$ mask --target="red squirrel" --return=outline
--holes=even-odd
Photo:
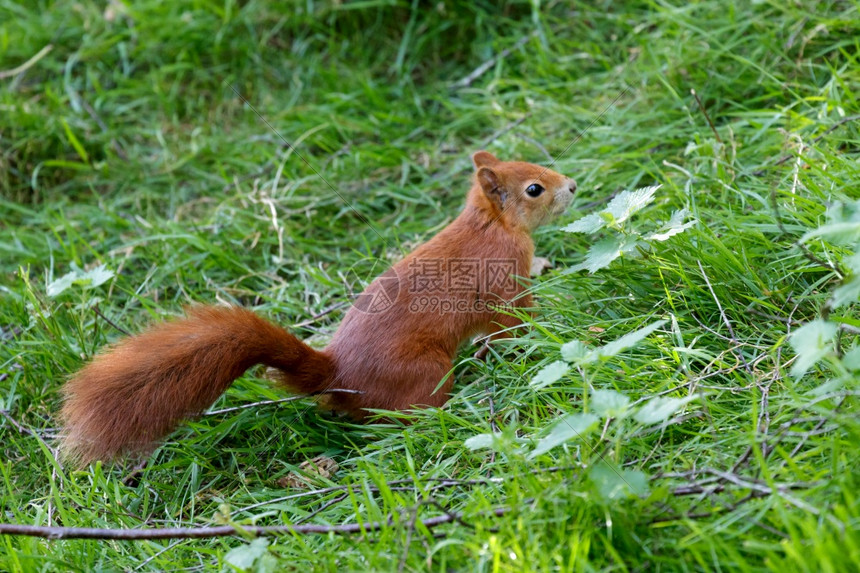
[[[443,230],[374,280],[349,309],[326,349],[315,350],[285,330],[240,307],[205,306],[189,308],[187,317],[155,325],[110,347],[72,377],[63,388],[61,448],[66,457],[82,465],[95,461],[148,453],[184,419],[203,412],[247,369],[260,363],[277,370],[280,384],[297,393],[323,393],[330,388],[353,391],[326,394],[326,406],[361,420],[369,409],[401,410],[415,407],[442,406],[454,384],[450,372],[459,345],[478,334],[489,335],[489,340],[510,336],[510,330],[522,323],[510,310],[531,308],[532,299],[519,277],[528,277],[534,250],[530,232],[565,211],[577,186],[573,179],[531,163],[501,161],[485,150],[471,156],[476,170],[463,212]]]

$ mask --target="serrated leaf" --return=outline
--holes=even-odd
[[[610,237],[593,244],[586,255],[584,262],[571,268],[572,271],[585,269],[592,273],[609,266],[612,262],[621,255],[621,251],[622,243],[616,238]]]
[[[697,223],[696,218],[685,222],[684,221],[691,213],[685,208],[675,212],[667,223],[657,231],[646,237],[646,240],[653,241],[664,241],[675,235],[679,234]]]
[[[55,280],[48,284],[47,289],[47,294],[49,297],[53,297],[57,296],[72,286],[74,282],[76,275],[74,271],[72,271]]]
[[[614,356],[624,350],[637,344],[653,332],[665,324],[667,320],[661,320],[657,322],[633,332],[629,333],[614,341],[607,344],[601,348],[597,349],[597,355],[602,358],[606,358]]]
[[[801,242],[806,242],[811,239],[816,238],[823,238],[835,244],[847,244],[854,243],[860,239],[860,222],[851,221],[849,222],[839,222],[827,223],[816,229],[807,233],[801,238]]]
[[[48,296],[55,297],[73,286],[79,286],[88,289],[97,287],[111,279],[116,274],[112,271],[107,269],[105,264],[100,265],[89,271],[84,271],[72,262],[72,271],[62,276],[61,278],[51,282],[47,288],[47,292]]]
[[[598,214],[594,213],[585,216],[562,228],[562,231],[574,233],[584,233],[591,234],[603,228],[605,222]]]
[[[562,345],[561,350],[561,355],[564,360],[569,363],[573,363],[582,362],[589,354],[589,349],[580,340],[573,340]]]
[[[860,371],[860,346],[855,346],[845,353],[842,359],[842,362],[846,369],[853,371]]]
[[[797,354],[791,373],[795,377],[801,377],[821,359],[833,350],[832,342],[837,333],[838,328],[836,324],[820,319],[816,319],[804,325],[793,332],[789,341]]]
[[[593,431],[600,419],[596,415],[588,413],[575,413],[564,417],[553,426],[548,435],[539,441],[535,449],[527,456],[532,459],[548,451],[557,446],[574,439],[581,439]]]
[[[100,265],[95,268],[80,275],[80,276],[76,282],[82,284],[88,288],[94,288],[105,283],[114,277],[114,271],[108,270],[107,265]]]
[[[555,361],[542,368],[532,380],[530,385],[537,390],[557,381],[565,375],[569,369],[569,365],[563,361]]]
[[[592,467],[589,473],[589,477],[603,499],[607,501],[613,501],[634,496],[644,497],[648,492],[648,478],[642,471],[622,469],[603,461]]]
[[[856,252],[856,253],[850,256],[843,259],[843,264],[851,273],[856,274],[860,274],[860,252]],[[860,249],[860,245],[857,245],[858,249]]]
[[[814,230],[807,233],[801,238],[802,242],[815,238],[823,238],[833,243],[840,244],[856,243],[860,238],[860,200],[852,202],[844,203],[840,201],[833,202],[826,210],[827,223]]]
[[[698,222],[694,219],[676,227],[673,227],[664,231],[658,231],[646,237],[646,240],[651,241],[664,241],[680,233],[693,226]]]
[[[679,410],[688,403],[696,399],[695,395],[687,398],[659,397],[653,398],[647,402],[638,410],[634,416],[635,420],[643,424],[653,424],[666,421]]]
[[[596,213],[589,214],[566,226],[562,230],[567,232],[594,233],[607,225],[617,227],[631,216],[653,201],[654,194],[661,186],[656,185],[631,191],[623,191],[614,197],[608,204],[606,208]]]
[[[254,539],[249,543],[237,547],[229,551],[224,558],[226,562],[237,568],[244,570],[250,569],[256,561],[268,552],[269,540],[263,537],[259,537]]]
[[[650,246],[647,242],[639,240],[633,236],[627,236],[622,242],[620,249],[622,255],[629,255],[638,256],[640,249],[645,250],[649,250]]]
[[[630,402],[630,398],[623,394],[611,389],[598,389],[592,391],[590,404],[592,410],[602,418],[615,417],[619,417],[624,415]]]
[[[641,188],[634,191],[624,191],[615,196],[610,202],[607,207],[601,214],[605,213],[611,216],[612,225],[617,227],[631,216],[646,206],[653,201],[654,195],[661,185],[655,185],[649,187]]]
[[[490,448],[494,446],[494,442],[497,438],[497,434],[487,433],[483,433],[471,437],[465,440],[464,444],[468,449],[473,451],[479,449]]]
[[[830,304],[832,308],[838,308],[845,305],[854,303],[860,300],[860,274],[853,274],[847,278],[844,282],[833,291]]]

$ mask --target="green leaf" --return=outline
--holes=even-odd
[[[860,274],[860,245],[857,245],[858,252],[848,257],[844,258],[842,262],[847,269],[853,274]]]
[[[530,385],[537,390],[557,381],[567,373],[569,369],[569,365],[563,361],[555,361],[542,368],[532,380]]]
[[[621,469],[602,460],[601,462],[593,466],[589,473],[589,477],[604,501],[614,501],[634,496],[643,497],[648,494],[648,478],[642,471]]]
[[[630,402],[630,398],[623,394],[611,389],[600,389],[592,391],[590,405],[592,410],[597,414],[603,418],[614,417],[616,418],[624,415]]]
[[[853,371],[860,371],[860,346],[853,346],[849,351],[845,353],[842,359],[842,362],[846,369]]]
[[[860,274],[853,274],[846,279],[842,284],[833,291],[830,304],[832,308],[838,308],[845,305],[854,303],[860,300]]]
[[[793,332],[789,341],[797,354],[791,373],[795,377],[801,377],[821,359],[833,350],[832,342],[837,332],[838,328],[836,324],[820,319],[816,319],[804,325]]]
[[[570,363],[575,363],[583,361],[589,354],[589,350],[581,341],[573,340],[561,346],[561,355],[564,360]]]
[[[86,288],[94,288],[103,284],[115,276],[114,272],[107,269],[106,265],[102,264],[87,272],[84,272],[75,283],[88,287]]]
[[[53,297],[57,296],[72,286],[77,274],[73,271],[72,271],[55,280],[48,284],[47,289],[47,294],[49,297]]]
[[[814,238],[821,238],[837,244],[845,244],[856,243],[860,238],[860,200],[846,203],[837,200],[829,206],[825,214],[828,222],[816,229],[807,233],[801,238],[802,243]]]
[[[591,234],[601,229],[605,223],[599,214],[594,213],[581,218],[562,228],[562,231],[574,233],[574,232]]]
[[[631,216],[653,201],[654,194],[661,186],[656,185],[631,191],[624,191],[615,196],[608,204],[606,208],[596,213],[593,213],[581,218],[565,227],[561,230],[568,232],[574,232],[591,234],[608,225],[617,228]]]
[[[614,356],[626,349],[636,345],[650,334],[665,324],[667,320],[661,320],[650,325],[633,332],[629,333],[614,341],[607,344],[601,348],[597,349],[598,356],[602,358],[606,358]]]
[[[603,212],[611,216],[612,226],[617,227],[631,216],[652,202],[656,191],[662,186],[660,185],[656,185],[648,187],[642,188],[633,191],[623,191],[614,197]]]
[[[499,435],[490,433],[483,433],[471,437],[465,440],[464,444],[468,449],[473,451],[479,449],[489,448],[493,447],[495,441]]]
[[[47,293],[49,297],[55,297],[73,286],[80,286],[84,288],[94,288],[103,284],[112,278],[116,274],[112,271],[107,269],[106,265],[102,264],[89,271],[85,271],[72,262],[72,271],[53,281],[47,287]]]
[[[547,436],[540,440],[535,448],[529,455],[529,460],[547,452],[553,448],[574,439],[581,439],[593,431],[600,419],[596,415],[588,413],[575,413],[567,416],[558,421],[552,428]]]
[[[269,540],[263,537],[259,537],[246,544],[238,546],[227,553],[224,558],[226,562],[235,567],[242,570],[248,570],[254,565],[256,561],[262,557],[268,552]]]
[[[657,397],[653,398],[647,402],[638,410],[634,416],[635,420],[643,424],[653,424],[666,421],[679,410],[688,403],[696,399],[696,396],[686,397],[687,398]]]
[[[840,222],[836,223],[829,223],[807,233],[801,238],[801,242],[806,242],[811,239],[818,238],[826,239],[831,242],[837,244],[848,244],[860,240],[860,222]]]
[[[583,263],[571,267],[568,272],[575,272],[581,270],[588,270],[591,274],[610,265],[613,261],[621,255],[622,242],[618,238],[610,237],[593,244],[589,250]]]
[[[684,222],[684,220],[691,213],[685,208],[675,212],[667,223],[657,231],[646,237],[647,241],[664,241],[682,232],[696,224],[698,220],[694,219]]]

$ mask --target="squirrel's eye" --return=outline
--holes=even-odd
[[[536,184],[532,184],[526,189],[526,193],[531,197],[537,197],[543,193],[545,189],[540,185]]]

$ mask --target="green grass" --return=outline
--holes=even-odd
[[[791,331],[823,314],[839,276],[798,249],[798,239],[825,221],[825,208],[835,200],[860,197],[860,128],[847,118],[860,112],[860,6],[855,2],[724,2],[477,3],[208,1],[0,2],[0,70],[14,69],[50,43],[52,50],[24,72],[0,81],[0,410],[0,503],[4,523],[116,528],[194,526],[231,519],[240,524],[347,524],[392,519],[382,530],[364,535],[276,536],[253,566],[261,570],[378,570],[847,571],[860,562],[860,439],[856,374],[846,374],[836,353],[801,377],[791,377]],[[484,147],[501,157],[548,163],[594,122],[554,166],[579,182],[578,199],[561,226],[589,212],[618,191],[662,182],[657,200],[632,222],[650,225],[687,206],[699,224],[638,258],[623,258],[595,274],[562,272],[581,261],[594,238],[547,227],[536,233],[538,252],[556,265],[535,287],[540,308],[529,334],[481,364],[462,351],[454,396],[444,408],[407,414],[412,424],[354,425],[316,411],[310,399],[207,416],[183,426],[157,451],[135,486],[122,482],[130,468],[97,465],[80,472],[56,463],[54,453],[59,390],[65,378],[120,333],[93,310],[131,332],[197,301],[246,305],[289,327],[343,303],[377,273],[456,216],[470,181],[469,153]],[[90,541],[1,537],[0,571],[232,570],[226,556],[248,540]],[[562,416],[594,409],[589,387],[620,392],[641,404],[656,396],[694,399],[663,423],[645,424],[623,416],[531,459],[528,454]],[[572,339],[596,347],[663,318],[668,322],[636,347],[537,390],[529,382]],[[293,497],[278,481],[318,454],[335,459],[340,469],[314,486],[353,485],[354,489]],[[76,286],[49,298],[46,287],[74,265],[88,269],[104,264],[117,276],[92,290]],[[215,408],[283,397],[257,371],[239,380]],[[852,347],[860,324],[856,303],[828,313],[840,325],[839,350]],[[294,331],[322,344],[343,315],[337,309]],[[532,37],[464,89],[450,88],[483,62],[531,33]],[[817,239],[808,245],[813,255],[839,265],[852,251]],[[410,525],[444,511],[463,513],[463,521],[429,529]],[[231,91],[233,85],[310,164],[306,165]],[[469,449],[467,438],[498,431],[493,448]],[[624,496],[626,483],[645,477],[648,491]],[[717,134],[689,91],[698,93]],[[435,478],[464,480],[441,488]]]

